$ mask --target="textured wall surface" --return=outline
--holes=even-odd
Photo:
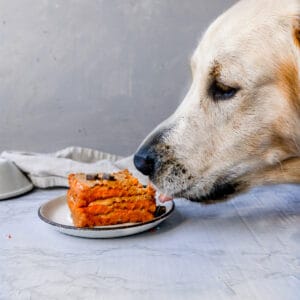
[[[0,150],[9,149],[50,152],[71,145],[86,146],[123,155],[132,153],[141,141],[153,128],[173,111],[182,99],[190,83],[189,58],[202,33],[211,21],[235,1],[231,0],[91,0],[34,0],[8,1],[0,0]]]

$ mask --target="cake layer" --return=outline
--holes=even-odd
[[[153,219],[153,215],[149,212],[135,211],[126,211],[122,210],[117,212],[106,215],[101,215],[97,216],[86,214],[74,215],[72,214],[74,225],[77,227],[88,227],[103,226],[120,224],[125,223],[130,223],[145,222],[149,221]]]
[[[99,200],[92,202],[86,207],[78,207],[76,204],[76,200],[68,193],[68,205],[71,210],[76,211],[80,213],[87,213],[96,215],[101,214],[106,214],[112,212],[117,209],[132,210],[136,210],[136,209],[148,211],[154,213],[156,208],[156,204],[154,199],[147,196],[130,197],[118,198],[112,198],[103,200]]]

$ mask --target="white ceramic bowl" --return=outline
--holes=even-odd
[[[33,188],[33,185],[21,171],[17,168],[15,164],[7,160],[0,158],[0,200],[2,200],[13,197],[18,196],[29,191]]]

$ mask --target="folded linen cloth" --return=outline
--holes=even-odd
[[[22,172],[26,174],[35,186],[40,188],[57,187],[68,187],[68,182],[67,178],[70,173],[77,173],[81,172],[86,173],[107,172],[108,173],[117,171],[126,168],[144,184],[148,182],[147,178],[137,171],[134,166],[132,156],[124,158],[120,156],[115,155],[88,148],[74,147],[69,147],[56,152],[45,154],[30,152],[6,151],[2,152],[0,157],[12,161]]]

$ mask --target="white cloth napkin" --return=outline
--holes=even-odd
[[[26,174],[35,186],[40,188],[55,187],[68,187],[68,182],[67,178],[70,173],[80,173],[78,172],[89,173],[106,172],[108,173],[117,171],[123,169],[127,169],[144,184],[148,182],[147,178],[137,171],[134,166],[132,156],[126,158],[92,149],[77,147],[69,147],[53,153],[45,154],[30,152],[6,151],[2,152],[0,157],[12,161],[22,172]]]

